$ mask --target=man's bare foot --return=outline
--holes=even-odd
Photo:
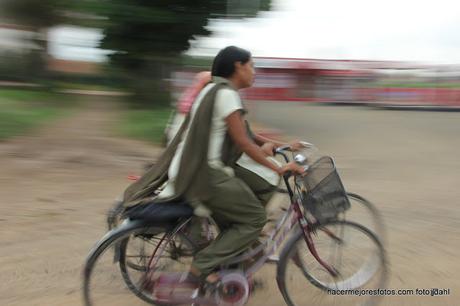
[[[212,273],[210,274],[206,277],[206,281],[209,283],[213,284],[219,281],[219,275],[216,273]]]
[[[190,273],[195,276],[198,277],[202,276],[201,275],[201,271],[200,271],[196,268],[193,266],[191,266],[190,269]]]
[[[210,273],[206,278],[206,282],[207,282],[212,284],[217,282],[218,280],[219,282],[219,275],[216,273]],[[191,274],[199,278],[199,276],[200,278],[202,273],[198,269],[193,266],[191,266],[190,271]]]

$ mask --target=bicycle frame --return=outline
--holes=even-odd
[[[305,241],[310,252],[320,265],[324,267],[335,278],[338,274],[336,270],[321,259],[316,249],[311,235],[314,230],[315,224],[308,221],[302,212],[300,198],[294,192],[289,183],[289,179],[292,174],[288,174],[283,177],[290,199],[290,205],[287,211],[278,222],[275,227],[270,233],[268,238],[265,242],[254,249],[241,255],[235,257],[223,264],[225,266],[240,263],[253,257],[260,252],[264,251],[264,255],[252,264],[245,272],[245,276],[248,278],[260,269],[279,248],[296,224],[299,224],[301,230]],[[155,249],[148,263],[149,270],[156,265],[157,261],[160,257],[162,252],[160,246],[169,236],[171,237],[182,231],[187,223],[192,219],[190,218],[185,222],[181,222],[177,228],[168,234],[165,234],[162,238],[159,245]],[[340,239],[326,229],[321,229],[328,235],[336,239]],[[286,162],[289,162],[289,158],[282,152],[276,152],[283,156]],[[159,255],[156,253],[160,251]]]
[[[333,267],[329,265],[321,259],[315,247],[311,234],[313,231],[312,224],[307,220],[302,212],[300,200],[295,194],[289,183],[290,174],[283,176],[283,177],[290,199],[291,204],[286,212],[277,224],[274,230],[272,230],[267,241],[250,252],[232,259],[231,263],[235,263],[249,259],[261,251],[264,250],[264,255],[251,266],[245,273],[246,277],[249,277],[256,272],[267,262],[269,257],[273,255],[278,249],[296,224],[299,224],[303,234],[304,239],[310,252],[317,261],[322,266],[334,277],[338,276],[338,272]],[[289,158],[282,152],[276,152],[282,156],[288,164]],[[326,229],[322,229],[330,236],[336,236]]]

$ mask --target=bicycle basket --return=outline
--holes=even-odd
[[[337,218],[338,214],[345,211],[351,206],[345,190],[335,167],[334,161],[331,157],[325,156],[317,160],[314,164],[310,166],[306,176],[302,180],[303,185],[302,192],[302,201],[304,208],[312,214],[318,222],[323,223],[329,220]]]

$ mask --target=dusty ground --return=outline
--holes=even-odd
[[[80,305],[80,272],[86,255],[93,244],[105,231],[104,217],[113,200],[120,194],[128,183],[126,176],[138,172],[144,162],[152,159],[156,155],[157,149],[139,142],[111,137],[111,126],[117,119],[117,111],[111,103],[99,98],[86,103],[87,108],[83,109],[70,118],[65,118],[39,131],[34,135],[19,138],[0,145],[1,193],[0,218],[1,248],[0,269],[0,305]]]
[[[52,124],[33,135],[19,138],[0,144],[0,305],[15,306],[81,305],[81,269],[89,249],[105,232],[104,215],[114,199],[128,184],[127,175],[139,172],[143,163],[152,160],[158,153],[158,149],[140,142],[111,137],[111,125],[116,123],[118,111],[108,100],[86,98],[86,107],[71,117]],[[458,113],[387,112],[370,109],[332,107],[324,108],[295,105],[281,107],[272,104],[265,106],[257,106],[258,120],[316,143],[327,152],[333,152],[349,189],[365,195],[376,202],[384,215],[388,231],[388,249],[392,271],[390,288],[450,288],[450,297],[394,297],[385,299],[382,305],[458,305],[460,285],[458,255],[460,248],[459,170],[460,122]],[[272,268],[266,268],[263,273],[267,289],[258,292],[249,305],[283,305],[282,299],[276,288]],[[144,305],[141,301],[134,300],[124,305]],[[313,136],[305,138],[301,128]]]

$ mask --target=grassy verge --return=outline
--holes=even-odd
[[[163,141],[165,127],[172,112],[172,109],[168,107],[164,107],[164,108],[125,110],[118,132],[124,136],[147,141],[159,144]]]
[[[22,135],[29,132],[41,124],[47,123],[69,111],[68,107],[71,103],[69,97],[53,93],[40,90],[28,90],[6,89],[0,89],[0,141],[15,136]]]
[[[124,88],[120,88],[102,85],[96,84],[89,84],[70,82],[56,82],[53,84],[57,89],[64,90],[68,89],[73,90],[84,90],[105,91],[122,91],[123,89]]]

